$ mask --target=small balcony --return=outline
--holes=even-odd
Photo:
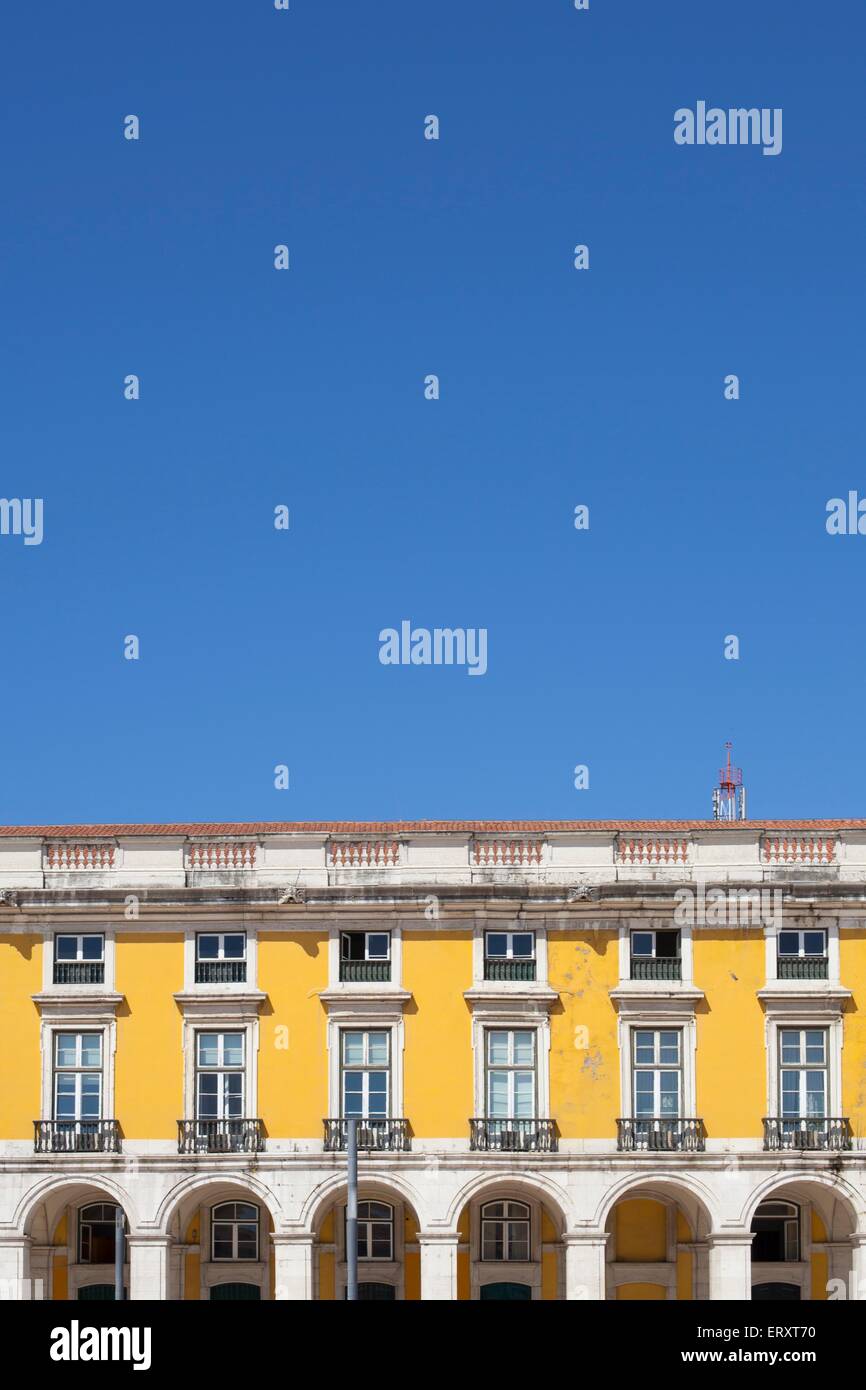
[[[827,955],[819,956],[781,956],[777,957],[777,978],[785,980],[826,980],[828,976],[828,959]]]
[[[245,983],[247,978],[247,966],[245,960],[197,960],[195,964],[195,983],[200,984]]]
[[[490,981],[536,981],[536,963],[534,959],[508,959],[491,957],[484,960],[484,979]]]
[[[35,1134],[34,1149],[36,1153],[119,1153],[121,1149],[119,1123],[115,1119],[34,1121]]]
[[[631,957],[631,979],[639,981],[679,981],[682,977],[682,963],[679,957]]]
[[[359,983],[382,982],[391,982],[391,963],[389,959],[367,960],[358,960],[340,959],[339,977],[341,982]]]
[[[763,1146],[765,1151],[846,1151],[852,1149],[852,1138],[849,1118],[812,1117],[772,1117],[763,1119],[764,1141]]]
[[[79,984],[104,984],[104,961],[59,961],[55,960],[53,968],[53,981],[54,985]]]
[[[484,1152],[557,1152],[558,1140],[555,1120],[540,1118],[493,1118],[477,1117],[470,1119],[470,1150]]]
[[[226,1119],[198,1119],[178,1121],[178,1154],[259,1153],[265,1148],[262,1120],[257,1118],[230,1118]]]
[[[410,1150],[409,1121],[403,1118],[388,1117],[364,1118],[358,1117],[357,1130],[357,1142],[359,1149],[371,1152],[401,1152]],[[344,1118],[324,1118],[324,1148],[325,1152],[345,1152],[348,1145],[348,1120]]]
[[[618,1118],[617,1123],[617,1150],[623,1152],[703,1152],[705,1148],[705,1131],[702,1119],[696,1118]]]

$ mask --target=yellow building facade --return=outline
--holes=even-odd
[[[11,827],[0,831],[0,1014],[6,1046],[0,1058],[0,1274],[9,1296],[80,1300],[113,1297],[117,1209],[124,1216],[124,1283],[132,1299],[343,1299],[346,1291],[346,1147],[349,1118],[359,1122],[359,1294],[366,1299],[819,1299],[859,1297],[866,1228],[863,1145],[866,1038],[861,997],[866,961],[866,822],[739,823],[427,822],[421,824]]]

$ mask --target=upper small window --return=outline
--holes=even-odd
[[[681,980],[681,944],[679,930],[658,930],[639,930],[631,933],[631,980]]]
[[[488,980],[532,980],[536,979],[535,934],[531,931],[487,931],[484,940],[484,978]]]
[[[827,936],[825,930],[808,929],[804,930],[784,930],[778,933],[778,978],[811,979],[809,978],[826,979],[828,971]]]
[[[246,981],[246,933],[201,933],[196,935],[196,954],[195,983],[237,983]]]
[[[53,980],[55,984],[104,984],[104,935],[95,934],[64,934],[55,936]]]
[[[366,981],[390,981],[391,975],[390,946],[390,934],[386,932],[342,932],[340,938],[340,980],[349,982]]]

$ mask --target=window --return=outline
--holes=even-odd
[[[779,932],[777,966],[779,978],[807,979],[812,978],[826,979],[828,971],[827,934],[824,930],[784,930]]]
[[[489,931],[484,934],[484,978],[490,980],[534,980],[536,976],[535,945],[535,934],[530,931]]]
[[[798,1261],[800,1257],[800,1214],[797,1206],[790,1202],[771,1201],[762,1203],[757,1209],[751,1225],[754,1236],[751,1252],[752,1262]]]
[[[388,1204],[378,1201],[358,1201],[357,1247],[358,1258],[362,1260],[375,1260],[394,1261],[394,1208]]]
[[[212,1208],[211,1231],[212,1259],[233,1261],[246,1260],[257,1261],[259,1257],[259,1208],[253,1204],[242,1202],[227,1202]]]
[[[802,1118],[824,1118],[827,1113],[828,1071],[827,1062],[828,1036],[826,1029],[780,1029],[780,1062],[781,1106],[784,1132],[784,1121]]]
[[[340,936],[340,981],[389,981],[391,977],[390,962],[390,934],[386,932],[342,932]]]
[[[676,930],[640,930],[631,933],[631,979],[636,980],[672,980],[681,978],[681,950],[680,933]]]
[[[197,1032],[196,1037],[196,1119],[204,1121],[241,1118],[244,1114],[245,1086],[245,1040],[243,1032]]]
[[[634,1029],[633,1034],[633,1094],[635,1119],[678,1119],[681,1114],[682,1090],[682,1035],[680,1030],[652,1030]]]
[[[510,1200],[486,1203],[481,1210],[481,1260],[486,1261],[528,1261],[530,1257],[530,1212],[527,1204]]]
[[[356,1116],[366,1119],[387,1118],[389,1102],[390,1036],[388,1031],[365,1031],[343,1030],[341,1034],[342,1098],[342,1117]]]
[[[245,982],[247,977],[246,958],[246,933],[202,933],[196,935],[195,983],[232,983]]]
[[[486,1101],[488,1119],[531,1118],[535,1116],[536,1092],[535,1054],[535,1030],[488,1030],[486,1035],[487,1053]]]
[[[54,1120],[60,1122],[98,1121],[101,1115],[102,1099],[102,1034],[98,1032],[57,1032],[54,1036]]]
[[[55,936],[54,949],[53,982],[57,984],[96,984],[104,982],[104,936],[100,934],[64,934]]]
[[[113,1264],[115,1259],[116,1222],[118,1209],[116,1205],[107,1203],[95,1203],[82,1208],[79,1213],[79,1262],[90,1264]]]

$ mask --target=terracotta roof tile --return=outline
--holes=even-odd
[[[701,820],[519,820],[391,821],[381,822],[347,821],[217,823],[157,823],[0,826],[0,838],[36,837],[49,839],[142,836],[249,836],[265,834],[302,833],[329,835],[410,835],[422,833],[493,834],[497,835],[600,832],[607,833],[718,831],[737,829],[760,831],[830,831],[866,829],[866,820],[824,819],[820,820],[796,820],[750,821],[733,823]]]

